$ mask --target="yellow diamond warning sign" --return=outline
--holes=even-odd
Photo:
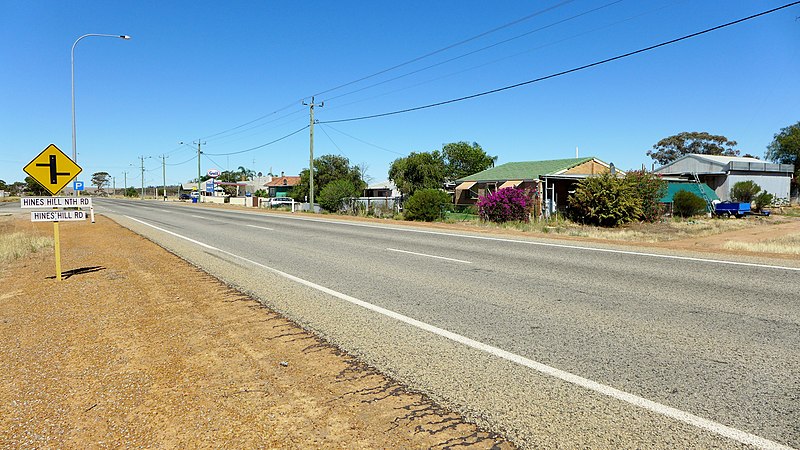
[[[55,144],[51,144],[30,162],[23,170],[39,183],[53,195],[55,195],[83,170],[58,148]]]

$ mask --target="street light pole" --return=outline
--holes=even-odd
[[[76,137],[75,103],[75,100],[74,53],[75,47],[78,43],[78,42],[87,37],[108,37],[119,38],[125,40],[129,40],[131,36],[125,35],[97,34],[85,34],[77,39],[72,46],[71,53],[71,79],[72,93],[71,97],[72,101],[72,160],[77,164]]]

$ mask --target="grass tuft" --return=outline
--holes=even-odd
[[[4,265],[14,260],[27,256],[28,254],[35,253],[45,248],[49,248],[54,245],[52,237],[38,236],[23,232],[12,232],[10,233],[0,233],[0,265]]]
[[[750,243],[733,241],[729,241],[724,244],[724,248],[734,250],[740,250],[759,253],[788,254],[793,254],[800,255],[800,233],[795,233],[784,236],[767,240],[760,242]]]

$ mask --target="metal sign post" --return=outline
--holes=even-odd
[[[54,241],[56,278],[58,282],[62,281],[59,226],[59,221],[80,221],[86,219],[86,213],[79,210],[58,211],[58,208],[73,207],[91,207],[91,199],[85,197],[81,198],[57,197],[24,197],[20,199],[21,208],[33,208],[48,207],[54,210],[50,211],[35,211],[31,213],[31,222],[53,221],[54,227]],[[52,143],[22,169],[54,196],[83,170]],[[75,182],[76,193],[79,186],[83,187],[83,182]]]

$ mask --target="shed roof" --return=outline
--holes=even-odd
[[[543,175],[551,175],[559,173],[581,164],[596,159],[593,157],[586,157],[582,158],[573,158],[553,160],[517,162],[509,162],[456,180],[457,182],[472,181],[496,181],[519,180],[531,180],[536,179]]]
[[[660,202],[665,203],[672,203],[673,201],[674,195],[681,191],[687,191],[692,193],[701,198],[703,198],[703,191],[705,194],[711,201],[720,199],[714,190],[704,183],[684,182],[668,182],[666,194],[661,198]]]

